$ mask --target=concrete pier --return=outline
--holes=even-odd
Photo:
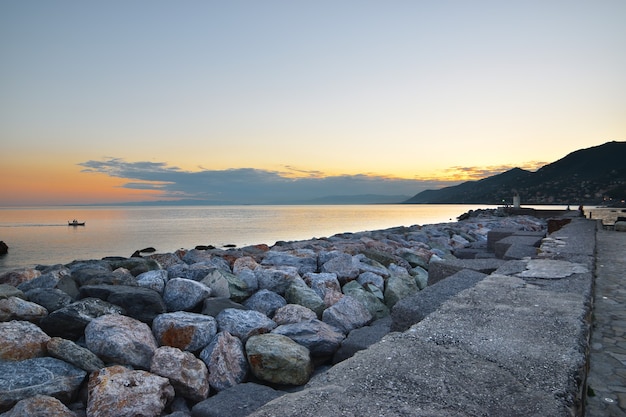
[[[301,391],[284,395],[266,404],[250,415],[258,417],[287,416],[585,416],[592,316],[594,279],[596,268],[596,221],[575,217],[543,240],[535,257],[508,261],[505,265],[462,291],[453,294],[406,331],[390,333],[379,342],[316,377]],[[598,383],[599,397],[609,396],[619,408],[625,390],[604,394]],[[602,342],[591,349],[591,363],[604,364],[598,353],[608,346]],[[626,356],[620,353],[612,356],[623,375]],[[603,263],[611,263],[620,253],[613,252]],[[587,415],[623,415],[619,414],[595,414],[590,411]]]

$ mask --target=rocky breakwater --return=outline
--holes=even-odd
[[[246,416],[269,400],[307,384],[315,371],[326,368],[379,340],[390,328],[389,312],[399,301],[427,287],[429,266],[436,262],[453,257],[452,253],[460,248],[486,247],[488,231],[495,229],[538,231],[546,229],[543,220],[525,216],[503,217],[494,212],[476,212],[459,222],[334,235],[328,238],[226,249],[187,250],[139,257],[92,260],[7,272],[0,276],[0,408],[1,417],[44,414],[58,416]]]

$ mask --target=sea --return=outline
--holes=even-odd
[[[150,247],[155,248],[157,253],[173,252],[179,249],[191,249],[198,245],[212,245],[216,247],[231,245],[238,247],[259,244],[273,245],[278,241],[293,241],[327,237],[340,233],[385,229],[397,226],[406,226],[454,222],[458,216],[470,210],[496,208],[488,205],[429,205],[382,204],[378,205],[312,205],[188,206],[77,206],[0,208],[0,240],[9,246],[8,254],[0,256],[0,273],[9,270],[40,265],[66,264],[75,260],[99,259],[110,256],[130,257],[135,251]],[[84,226],[68,226],[68,221],[86,222]],[[541,206],[547,208],[565,208],[561,206]]]

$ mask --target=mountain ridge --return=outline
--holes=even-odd
[[[577,150],[554,162],[546,165],[534,172],[527,171],[520,168],[515,168],[496,175],[475,181],[468,181],[461,184],[436,190],[424,190],[402,203],[411,204],[511,204],[513,195],[518,194],[522,203],[527,204],[584,204],[589,205],[608,204],[622,204],[626,197],[626,142],[611,141],[598,146]]]

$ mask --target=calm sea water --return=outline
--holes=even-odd
[[[152,246],[159,252],[172,252],[181,248],[189,249],[199,245],[213,245],[218,247],[231,243],[239,247],[263,243],[271,245],[280,240],[301,240],[331,236],[338,233],[383,229],[392,227],[448,222],[471,209],[490,208],[495,206],[456,205],[335,205],[315,206],[218,206],[138,207],[82,207],[0,208],[0,239],[9,246],[9,254],[0,257],[0,271],[39,264],[67,263],[79,259],[99,259],[106,256],[130,256],[134,251]],[[73,219],[86,222],[85,227],[69,227],[66,222]]]

